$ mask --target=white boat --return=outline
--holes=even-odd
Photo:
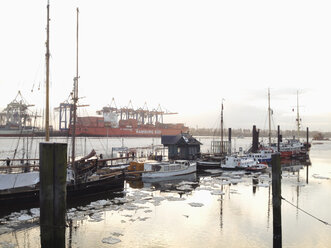
[[[177,160],[172,163],[168,162],[148,162],[144,164],[144,171],[142,174],[142,179],[151,178],[158,178],[171,177],[175,176],[188,174],[196,172],[197,167],[196,166],[196,162],[192,162],[185,160]]]
[[[240,156],[235,155],[231,156],[226,156],[224,164],[221,164],[221,168],[223,169],[234,170],[242,170],[255,165],[259,163],[258,162],[256,159],[244,156]]]
[[[271,159],[273,152],[274,154],[273,150],[269,149],[270,150],[260,150],[260,151],[255,153],[251,153],[247,154],[247,156],[254,159],[259,161],[260,163],[263,162],[267,162],[267,163],[271,162]]]

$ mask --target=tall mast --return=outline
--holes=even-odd
[[[49,141],[49,59],[50,55],[49,50],[49,19],[50,21],[49,14],[49,2],[48,0],[47,9],[47,33],[46,48],[46,52],[45,56],[46,60],[46,109],[45,128],[45,141]]]
[[[301,122],[300,124],[301,120],[299,114],[299,91],[297,91],[297,120],[296,118],[297,124],[297,138],[299,141],[300,133],[300,128]]]
[[[269,140],[269,146],[271,146],[271,115],[270,100],[270,88],[268,88],[268,118],[269,130],[268,134]]]
[[[223,100],[225,99],[222,99],[221,112],[221,147],[220,145],[221,150],[221,154],[223,154],[223,108],[224,110],[223,104]]]
[[[77,18],[76,37],[76,75],[74,78],[73,100],[73,119],[72,138],[72,166],[74,171],[76,172],[75,163],[74,164],[75,158],[75,139],[76,123],[77,111],[78,91],[78,77],[79,79],[78,70],[78,43],[79,19],[79,9],[77,8]]]

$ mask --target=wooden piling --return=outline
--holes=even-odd
[[[231,155],[232,151],[232,147],[231,143],[232,137],[232,129],[230,128],[228,128],[228,155]]]
[[[306,149],[308,155],[309,147],[309,129],[307,126],[306,137]]]
[[[273,214],[273,248],[278,248],[282,247],[282,232],[281,211],[281,168],[280,155],[281,154],[277,153],[272,155],[272,161],[271,159],[272,169],[272,192]]]
[[[40,223],[41,243],[41,247],[52,248],[65,248],[65,223],[66,201],[66,190],[67,158],[67,144],[59,143],[40,143],[39,151],[40,149]]]
[[[280,127],[278,124],[277,129],[277,147],[279,153],[280,151],[280,144],[281,140],[280,131]]]
[[[252,146],[252,152],[255,153],[257,152],[258,148],[258,147],[259,131],[256,130],[256,126],[254,124],[253,127],[253,133],[252,137],[253,135]]]

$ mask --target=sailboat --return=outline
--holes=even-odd
[[[122,171],[118,171],[105,174],[101,174],[97,173],[98,167],[98,163],[97,159],[91,159],[95,154],[94,150],[88,155],[78,160],[75,158],[75,132],[73,132],[72,141],[72,154],[71,162],[68,167],[67,174],[67,201],[69,202],[79,198],[84,198],[87,196],[98,194],[102,192],[121,191],[124,187],[124,174]],[[0,174],[0,208],[10,208],[13,206],[30,204],[35,205],[39,204],[39,171],[32,172],[24,173]],[[45,141],[49,141],[49,56],[49,2],[47,5],[47,31],[46,54],[46,100]],[[76,76],[74,79],[73,103],[74,109],[73,122],[75,125],[76,117],[76,106],[78,99],[78,24],[79,10],[77,7],[77,50],[76,59],[77,63],[76,70]]]
[[[223,115],[224,107],[223,103],[224,99],[222,99],[221,108],[221,123],[220,127],[221,139],[220,141],[215,141],[213,140],[211,144],[212,155],[208,154],[204,156],[201,160],[197,161],[197,170],[200,171],[212,169],[220,169],[222,160],[224,160],[226,152],[227,148],[226,145],[231,146],[231,144],[227,144],[223,139],[224,138],[223,131],[223,123],[224,125],[223,119]]]
[[[293,137],[293,139],[287,139],[283,140],[281,139],[279,143],[279,150],[281,158],[304,158],[309,155],[308,154],[309,148],[309,144],[305,144],[300,141],[300,135],[301,119],[299,113],[299,93],[297,90],[297,115],[296,119],[297,133],[297,138]],[[268,88],[268,113],[269,125],[268,146],[263,146],[262,150],[263,149],[271,149],[275,152],[278,151],[278,144],[276,143],[272,143],[271,140],[271,114],[272,112],[270,106],[270,91]]]

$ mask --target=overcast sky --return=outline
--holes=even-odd
[[[80,76],[79,87],[80,103],[91,105],[80,112],[95,115],[95,111],[111,103],[113,96],[118,107],[127,105],[131,99],[135,108],[142,107],[146,101],[150,110],[160,105],[165,109],[180,114],[164,118],[166,122],[182,122],[191,127],[208,127],[215,128],[219,125],[221,102],[224,98],[225,126],[235,128],[251,128],[255,123],[260,129],[267,128],[267,92],[270,87],[274,125],[281,125],[281,129],[295,129],[295,121],[296,93],[299,89],[300,114],[303,121],[302,128],[308,127],[312,130],[331,131],[330,85],[331,77],[331,1],[246,1],[211,1],[177,0],[159,1],[155,0],[145,1],[82,1],[58,0],[50,1],[51,107],[55,107],[67,99],[72,88],[75,71],[75,46],[76,6],[80,9],[79,72]],[[37,0],[31,1],[0,1],[0,25],[1,29],[0,50],[0,110],[16,96],[19,89],[27,100],[40,108],[44,107],[45,78],[46,1]]]

